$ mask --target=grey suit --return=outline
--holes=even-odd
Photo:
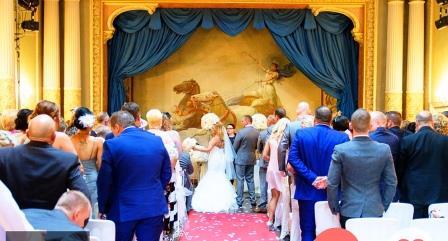
[[[393,162],[392,154],[388,145],[376,142],[365,136],[359,136],[348,142],[335,146],[329,170],[328,177],[327,197],[331,211],[334,213],[340,212],[341,216],[345,218],[372,217],[381,217],[383,213],[389,206],[395,194],[397,183],[397,179]],[[341,204],[339,204],[338,191],[341,187]],[[384,190],[380,191],[380,183],[384,183]]]
[[[243,203],[244,179],[246,182],[249,190],[250,200],[252,205],[254,206],[256,201],[255,197],[254,172],[254,166],[256,161],[255,152],[257,145],[259,133],[253,126],[247,126],[239,131],[236,137],[233,145],[236,152],[235,166],[237,179],[237,204],[241,207]]]
[[[268,189],[266,178],[268,163],[267,161],[263,160],[263,156],[261,155],[259,157],[259,162],[260,170],[259,168],[260,190],[260,198],[258,206],[260,208],[266,208],[268,195],[267,197],[267,187]],[[259,153],[262,154],[265,145],[268,139],[272,132],[273,126],[272,124],[271,126],[261,132],[259,136],[257,145],[257,149]]]
[[[296,134],[297,130],[302,128],[302,122],[300,121],[295,121],[287,124],[283,135],[280,141],[278,148],[278,163],[279,171],[286,171],[286,163],[287,151],[289,148],[295,137],[295,132]]]

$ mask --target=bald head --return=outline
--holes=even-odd
[[[374,131],[375,130],[379,127],[383,127],[385,128],[387,123],[387,119],[386,115],[382,112],[376,111],[374,111],[370,113],[371,117],[372,130]]]
[[[49,116],[45,114],[40,114],[42,115],[37,115],[37,116],[30,120],[28,129],[27,134],[28,138],[32,141],[37,141],[46,142],[50,144],[54,141],[56,128],[54,120]]]
[[[422,111],[416,115],[416,128],[417,132],[421,127],[427,126],[431,126],[430,127],[434,128],[434,124],[431,112],[427,111]]]
[[[296,111],[297,116],[306,115],[310,113],[310,108],[308,103],[303,101],[303,102],[298,103]]]

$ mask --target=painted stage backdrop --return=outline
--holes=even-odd
[[[200,128],[200,118],[204,113],[213,112],[219,116],[223,123],[232,123],[239,124],[241,116],[245,114],[251,115],[256,113],[271,114],[276,107],[282,106],[287,110],[288,116],[294,118],[296,105],[300,101],[308,101],[314,109],[321,104],[321,90],[290,63],[277,46],[268,31],[264,30],[258,31],[250,28],[235,37],[231,37],[215,28],[211,30],[197,29],[187,43],[164,62],[145,73],[135,77],[132,86],[132,92],[133,100],[140,104],[143,113],[152,108],[156,108],[173,113],[173,120],[177,129],[182,130],[189,128]]]

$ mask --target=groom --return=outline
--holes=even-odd
[[[234,148],[236,152],[237,156],[235,160],[235,166],[237,181],[237,203],[240,209],[243,205],[244,179],[246,182],[248,187],[252,208],[255,208],[256,204],[255,196],[254,173],[254,166],[256,161],[255,152],[257,145],[259,134],[258,130],[252,125],[252,117],[246,114],[241,121],[241,122],[244,127],[238,133],[235,139],[234,144]]]

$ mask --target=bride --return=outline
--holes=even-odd
[[[222,124],[218,122],[211,129],[213,136],[209,143],[208,147],[198,146],[193,147],[193,150],[204,152],[209,152],[208,169],[195,190],[192,200],[192,206],[194,210],[201,212],[228,212],[237,209],[236,200],[236,194],[234,189],[229,180],[234,173],[232,174],[233,169],[228,167],[233,167],[233,155],[230,140],[223,130],[224,128]]]

